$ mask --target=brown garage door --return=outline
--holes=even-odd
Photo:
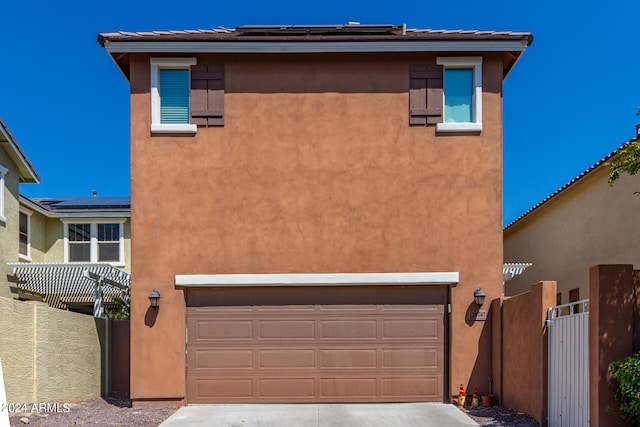
[[[442,401],[444,388],[444,346],[446,287],[422,286],[360,286],[356,287],[318,287],[189,289],[187,293],[188,317],[187,362],[187,399],[189,403],[235,402],[385,402]]]

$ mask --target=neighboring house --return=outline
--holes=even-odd
[[[128,286],[130,279],[127,273],[130,269],[130,197],[77,197],[55,198],[28,198],[20,195],[20,212],[19,257],[21,263],[13,265],[20,280],[16,288],[21,291],[20,298],[39,295],[51,306],[87,313],[93,313],[95,281],[84,277],[84,269],[89,268],[93,272]],[[113,308],[113,298],[123,298],[122,291],[107,284],[105,288],[105,303]]]
[[[21,227],[20,242],[20,260],[41,263],[72,263],[76,262],[89,263],[105,262],[130,272],[130,197],[87,197],[31,198],[20,196]]]
[[[502,82],[532,40],[531,33],[415,30],[389,25],[349,25],[341,26],[244,26],[236,29],[101,33],[98,38],[130,84],[132,227],[132,247],[131,396],[135,405],[223,402],[295,402],[442,401],[457,393],[460,383],[487,394],[492,368],[491,319],[475,321],[474,289],[482,288],[489,301],[502,295]],[[161,296],[158,307],[152,307],[148,298],[155,289]]]
[[[504,262],[524,260],[533,264],[525,272],[506,283],[506,295],[514,295],[527,291],[530,285],[542,280],[557,280],[557,303],[562,304],[589,298],[589,268],[598,264],[627,264],[640,265],[640,232],[636,213],[640,211],[640,196],[634,193],[640,190],[640,175],[632,176],[625,174],[612,186],[608,185],[609,167],[607,163],[615,151],[602,159],[504,228]]]
[[[1,274],[0,287],[0,297],[12,297],[10,282],[6,279],[11,275],[12,269],[5,263],[19,260],[20,211],[19,200],[19,183],[39,183],[40,177],[20,146],[11,133],[2,119],[0,119],[0,261],[0,270]]]

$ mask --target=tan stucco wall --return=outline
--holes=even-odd
[[[589,268],[597,264],[627,264],[640,265],[640,229],[638,229],[636,212],[640,211],[640,195],[633,195],[634,191],[640,191],[640,175],[632,176],[624,174],[612,188],[607,183],[608,167],[603,165],[504,232],[504,262],[529,262],[534,263],[524,273],[508,282],[505,287],[507,295],[514,295],[528,290],[528,284],[543,280],[557,280],[558,292],[562,292],[562,303],[569,303],[569,289],[580,288],[580,299],[587,299],[589,295]]]
[[[93,317],[52,308],[38,302],[26,302],[0,297],[0,327],[3,332],[0,336],[0,359],[2,363],[7,401],[18,403],[61,403],[77,401],[101,396],[101,350],[96,321]]]
[[[486,394],[491,370],[491,330],[488,322],[466,322],[467,310],[474,308],[473,289],[482,285],[489,301],[501,295],[502,259],[502,103],[502,60],[498,54],[484,56],[483,132],[479,135],[436,135],[434,127],[408,126],[409,66],[414,63],[435,63],[435,56],[296,56],[252,57],[252,61],[235,56],[210,58],[215,63],[225,63],[225,127],[200,129],[195,136],[150,136],[149,56],[133,56],[131,63],[131,175],[132,209],[132,397],[137,400],[185,398],[185,294],[174,286],[175,274],[460,271],[460,285],[451,289],[451,388],[454,395],[460,382]],[[147,295],[156,287],[163,294],[157,317],[151,316]]]
[[[3,149],[0,149],[0,164],[9,170],[5,176],[4,200],[5,204],[5,213],[6,221],[0,221],[0,297],[12,297],[11,286],[7,279],[12,270],[6,263],[18,261],[19,223],[19,215],[18,192],[19,181],[18,170],[16,166]]]
[[[45,262],[64,262],[64,240],[63,223],[57,218],[47,218],[45,235],[46,247]]]
[[[47,245],[46,234],[48,219],[43,215],[35,211],[29,210],[31,211],[30,220],[30,241],[31,249],[30,247],[31,261],[37,263],[46,262],[46,255],[48,247]]]

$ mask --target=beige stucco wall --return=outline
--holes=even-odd
[[[30,253],[32,262],[45,262],[45,257],[47,250],[46,240],[47,218],[43,215],[37,212],[31,210],[27,210],[31,212],[30,219],[30,247],[31,245]]]
[[[58,403],[71,402],[101,396],[101,350],[98,329],[105,326],[102,320],[98,325],[93,317],[52,308],[38,302],[26,302],[0,297],[0,358],[2,362],[7,401],[17,403],[37,403],[41,402]]]
[[[627,264],[640,265],[640,230],[637,223],[637,213],[640,209],[640,195],[633,195],[634,191],[640,191],[640,176],[623,175],[612,188],[607,184],[608,167],[603,165],[517,223],[504,231],[504,262],[530,262],[534,264],[521,275],[506,283],[506,295],[513,295],[527,291],[529,284],[545,280],[557,280],[558,292],[562,292],[562,303],[568,303],[568,289],[580,288],[580,299],[587,299],[589,294],[589,267],[598,264]]]
[[[5,297],[12,297],[10,282],[8,282],[7,277],[11,272],[11,268],[6,265],[7,262],[18,262],[19,222],[19,215],[18,192],[19,181],[18,170],[16,166],[3,149],[0,149],[0,164],[10,170],[5,176],[4,198],[5,204],[5,213],[6,221],[0,221],[0,296]]]

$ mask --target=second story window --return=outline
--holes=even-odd
[[[30,233],[30,224],[31,212],[23,211],[21,207],[19,214],[19,258],[26,260],[31,260]]]
[[[0,221],[6,222],[5,211],[5,199],[4,195],[5,191],[5,176],[9,170],[0,164]]]
[[[107,222],[93,223],[69,223],[64,224],[64,262],[108,262],[118,266],[124,266],[124,225],[122,222],[114,223]]]
[[[482,131],[482,57],[438,57],[437,64],[444,66],[443,97],[443,122],[436,125],[436,131]]]
[[[225,64],[197,64],[196,58],[151,58],[151,132],[155,134],[188,133],[196,133],[198,127],[220,127],[224,125]]]
[[[195,124],[190,123],[190,67],[196,64],[196,58],[151,58],[151,114],[152,118],[151,131],[155,133],[194,133],[198,130]]]
[[[97,224],[98,232],[97,243],[98,247],[97,258],[99,262],[119,262],[120,236],[120,224]]]
[[[91,225],[89,224],[67,224],[68,230],[68,262],[91,262],[91,231],[90,233]]]

